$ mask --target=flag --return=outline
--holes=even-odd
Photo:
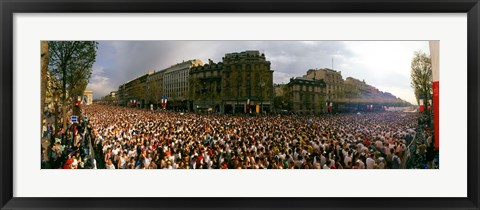
[[[419,107],[421,113],[422,112],[424,111],[424,103],[423,99],[419,99],[419,100],[420,109]]]
[[[429,47],[431,59],[432,71],[432,83],[433,94],[434,126],[434,143],[435,150],[439,151],[439,42],[438,40],[436,41],[429,41]]]

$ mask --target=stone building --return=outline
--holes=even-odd
[[[204,112],[209,111],[222,112],[222,97],[223,99],[222,90],[222,80],[223,62],[215,63],[209,60],[208,64],[203,65],[192,68],[190,74],[189,78],[190,82],[189,104],[190,110],[193,110],[197,112]]]
[[[335,101],[335,100],[343,97],[344,90],[343,79],[341,73],[341,71],[336,71],[331,69],[325,68],[321,69],[312,69],[308,70],[306,75],[302,76],[305,78],[309,79],[322,80],[325,82],[326,86],[326,95],[327,99]]]
[[[380,92],[379,91],[378,89],[366,83],[365,80],[361,81],[361,80],[350,77],[347,77],[344,82],[345,86],[351,86],[359,91],[360,94],[371,93],[371,94],[376,93]]]
[[[288,84],[288,91],[286,95],[292,103],[292,112],[302,114],[316,114],[325,112],[326,88],[326,83],[322,80],[313,79],[309,79],[301,77],[292,78]]]
[[[390,93],[381,91],[377,88],[373,86],[366,83],[365,81],[350,77],[347,77],[344,83],[344,97],[336,100],[338,106],[336,107],[338,111],[343,112],[352,112],[363,111],[382,110],[386,107],[391,106],[404,106],[408,104],[403,101]]]
[[[153,72],[149,72],[142,75],[119,86],[117,93],[119,100],[120,105],[124,106],[135,107],[145,107],[147,100],[147,80],[149,76]]]
[[[83,104],[85,105],[89,105],[93,104],[93,91],[87,90],[85,90],[83,94]]]
[[[270,66],[272,64],[266,60],[265,55],[257,51],[246,51],[238,53],[231,53],[227,54],[222,58],[222,62],[215,63],[209,59],[209,63],[202,66],[194,67],[190,73],[190,80],[191,88],[190,92],[191,104],[195,111],[200,111],[207,110],[224,113],[266,112],[270,112],[272,108],[274,92],[273,91],[273,71]]]
[[[194,59],[181,62],[159,71],[150,71],[145,74],[127,82],[119,86],[117,93],[120,105],[125,106],[149,107],[151,103],[156,107],[160,106],[162,98],[168,98],[168,107],[174,109],[187,109],[187,103],[189,95],[189,72],[192,67],[203,65],[202,60]]]
[[[197,59],[192,59],[194,60],[185,61],[171,66],[159,72],[161,79],[160,78],[161,86],[161,92],[163,97],[168,97],[169,108],[182,109],[187,109],[187,101],[189,97],[189,73],[192,68],[198,66],[203,65],[202,61]]]

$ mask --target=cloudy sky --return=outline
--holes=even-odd
[[[174,64],[193,59],[199,59],[206,63],[210,59],[218,63],[226,53],[237,52],[248,50],[258,50],[266,55],[267,60],[271,61],[274,79],[274,83],[288,83],[290,78],[304,75],[308,69],[323,68],[332,68],[332,57],[334,70],[341,71],[343,78],[352,77],[363,80],[385,92],[389,93],[415,104],[415,98],[410,83],[410,64],[415,51],[422,51],[429,54],[428,41],[100,41],[96,61],[93,66],[93,74],[87,89],[94,91],[94,98],[99,98],[118,88],[119,85],[149,71],[164,69]]]

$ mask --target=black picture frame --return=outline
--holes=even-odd
[[[326,0],[258,0],[254,1],[244,0],[223,1],[219,0],[145,0],[141,1],[129,0],[104,0],[96,1],[88,0],[84,1],[48,0],[0,0],[1,16],[1,55],[0,59],[1,67],[1,87],[0,96],[1,100],[0,153],[0,205],[1,209],[161,209],[318,209],[370,209],[374,208],[381,209],[391,208],[398,209],[430,209],[434,208],[451,209],[479,209],[479,184],[478,180],[479,156],[478,102],[479,98],[479,20],[480,6],[478,0],[382,0],[340,0],[336,1]],[[158,13],[201,13],[205,12],[220,13],[256,13],[260,12],[273,13],[286,12],[307,13],[467,13],[468,37],[468,162],[468,196],[464,198],[22,198],[13,197],[13,129],[13,111],[16,107],[13,103],[13,14],[18,13]]]

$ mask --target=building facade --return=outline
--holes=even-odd
[[[325,82],[326,86],[326,97],[328,100],[332,100],[334,101],[343,97],[344,89],[343,79],[341,73],[341,71],[336,71],[331,69],[325,68],[321,69],[312,69],[308,70],[306,75],[302,76],[305,78],[309,79],[322,80]]]
[[[347,77],[344,82],[345,86],[349,85],[357,89],[360,94],[364,94],[369,93],[371,94],[378,93],[381,92],[376,88],[366,83],[365,80],[361,81],[361,80],[350,77]]]
[[[156,108],[160,106],[163,98],[168,99],[168,107],[175,109],[186,109],[189,95],[189,72],[192,67],[203,65],[202,60],[194,59],[178,63],[160,71],[151,71],[141,76],[127,82],[119,86],[117,95],[118,95],[119,102],[122,106],[139,107],[148,107],[151,103]]]
[[[286,95],[292,103],[292,112],[300,114],[317,114],[325,112],[326,88],[326,83],[322,80],[312,79],[308,79],[301,77],[292,78],[288,84],[288,92]]]
[[[391,94],[382,92],[376,88],[352,77],[343,80],[341,72],[326,68],[320,69],[309,69],[303,77],[292,78],[287,85],[273,85],[273,71],[270,63],[263,54],[258,51],[245,51],[225,54],[221,61],[216,63],[209,59],[208,63],[204,64],[201,60],[195,59],[181,62],[159,71],[152,71],[120,85],[115,97],[109,96],[116,99],[118,105],[147,108],[152,105],[156,108],[165,105],[167,109],[187,111],[224,113],[229,114],[271,112],[283,112],[290,111],[298,113],[324,113],[328,107],[328,112],[346,110],[355,110],[362,106],[376,104],[382,105],[403,102]],[[168,99],[168,103],[163,103],[164,99]]]
[[[203,112],[210,111],[221,112],[223,111],[222,102],[223,97],[222,92],[222,78],[223,64],[222,62],[214,63],[210,60],[209,60],[208,64],[203,65],[192,68],[189,78],[190,82],[189,104],[190,110],[193,110],[197,112]]]
[[[149,72],[142,75],[119,86],[117,93],[119,100],[120,105],[124,106],[133,107],[143,107],[146,105],[148,96],[147,93],[147,80],[149,76],[153,72]]]
[[[162,96],[168,98],[168,102],[170,107],[177,109],[187,109],[188,102],[190,89],[189,80],[190,72],[191,68],[203,65],[202,61],[198,59],[192,59],[194,60],[185,61],[181,63],[176,64],[166,69],[162,70],[159,74],[162,74],[160,81],[161,83],[161,90]]]
[[[273,84],[273,70],[271,70],[271,63],[265,59],[265,55],[257,51],[245,51],[243,52],[226,54],[222,59],[222,62],[215,63],[209,59],[209,64],[192,68],[190,75],[191,90],[190,93],[192,106],[195,111],[200,112],[205,110],[223,113],[240,113],[269,112],[272,110],[274,93]]]

